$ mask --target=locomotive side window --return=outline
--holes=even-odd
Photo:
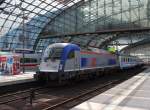
[[[75,57],[74,51],[70,52],[68,55],[68,59],[71,59]]]

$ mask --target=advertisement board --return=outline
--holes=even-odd
[[[7,52],[4,53],[0,52],[0,74],[3,75],[15,75],[20,73],[20,57],[18,55],[11,53],[5,53]]]

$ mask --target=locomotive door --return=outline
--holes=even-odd
[[[65,65],[65,71],[74,71],[75,67],[75,51],[74,50],[70,52],[69,53],[68,55],[67,58]]]
[[[68,55],[67,60],[65,66],[65,70],[74,71],[78,71],[80,66],[80,62],[79,64],[80,60],[80,56],[78,55],[80,55],[79,51],[73,50],[75,51],[71,51]]]
[[[80,70],[80,51],[75,51],[75,70],[78,70],[76,71]]]

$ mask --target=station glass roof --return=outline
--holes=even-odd
[[[64,10],[71,6],[80,1],[81,0],[0,0],[0,48],[22,48],[23,40],[24,39],[23,34],[27,37],[25,38],[26,48],[32,48],[33,45],[36,38],[39,34],[42,29],[49,21],[60,13]],[[23,23],[25,24],[23,27]],[[24,29],[24,34],[23,32]],[[27,42],[30,41],[32,42]]]
[[[87,37],[80,36],[72,37],[68,36],[65,38],[56,38],[52,37],[51,39],[41,39],[37,40],[37,38],[45,37],[49,36],[53,36],[56,34],[63,34],[81,32],[92,32],[102,30],[112,29],[116,29],[139,28],[150,27],[150,0],[0,0],[0,48],[23,48],[23,44],[24,42],[25,48],[34,49],[38,50],[42,50],[51,43],[58,42],[66,41],[76,43],[85,46],[89,45],[94,46],[98,46],[106,40],[117,35],[95,35],[91,36],[87,35]],[[133,36],[129,34],[129,38]]]

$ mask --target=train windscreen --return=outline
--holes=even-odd
[[[61,56],[63,49],[62,47],[57,47],[53,48],[49,48],[49,49],[45,51],[44,57],[44,61],[46,61],[50,59],[53,60],[60,59],[61,57]]]

